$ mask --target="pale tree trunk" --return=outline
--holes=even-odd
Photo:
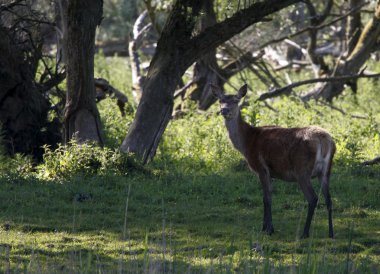
[[[202,56],[254,23],[261,21],[264,17],[299,1],[293,0],[276,0],[260,2],[253,4],[248,8],[239,11],[231,17],[208,28],[199,34],[194,36],[195,19],[199,14],[202,1],[177,0],[158,41],[156,53],[151,63],[143,90],[142,97],[135,118],[121,147],[121,151],[133,153],[145,163],[153,158],[162,135],[171,117],[173,106],[173,96],[177,85],[186,69]]]
[[[143,22],[148,15],[148,11],[146,9],[136,20],[133,27],[133,30],[131,34],[128,49],[130,61],[131,70],[132,78],[132,94],[137,104],[140,100],[142,91],[142,88],[145,78],[141,73],[140,63],[141,64],[138,51],[141,45],[143,38],[147,31],[151,28],[152,24],[148,24],[144,26]]]
[[[66,144],[73,137],[80,143],[88,141],[94,141],[98,143],[102,143],[100,118],[95,99],[96,95],[94,81],[94,50],[95,34],[96,28],[100,23],[102,15],[102,0],[68,0],[67,7],[66,19],[67,24],[65,36],[65,55],[67,71],[67,93],[64,120],[64,140]]]
[[[351,53],[344,62],[340,62],[332,76],[352,75],[357,74],[368,59],[375,48],[380,32],[380,3],[377,3],[374,14],[371,20],[367,23]],[[316,89],[303,96],[303,100],[307,101],[312,98],[322,98],[328,101],[332,101],[332,99],[343,92],[346,82],[342,81],[336,81],[334,82],[328,82],[321,85]]]

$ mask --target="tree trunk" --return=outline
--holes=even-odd
[[[146,81],[144,86],[141,100],[137,110],[135,118],[120,149],[124,152],[132,152],[145,163],[154,156],[160,139],[170,119],[173,107],[173,96],[177,85],[186,69],[202,56],[254,23],[261,21],[264,17],[299,1],[293,0],[277,0],[258,2],[245,9],[239,11],[234,15],[194,36],[195,19],[199,14],[202,1],[196,1],[178,0],[174,5],[159,39],[156,53],[151,63]]]
[[[352,53],[358,41],[361,34],[362,29],[361,22],[361,15],[360,11],[357,12],[348,17],[347,30],[347,51],[349,55]],[[362,0],[351,0],[349,1],[350,9],[352,10],[362,5],[364,1]]]
[[[65,53],[67,72],[67,92],[64,121],[65,139],[66,144],[74,137],[80,143],[91,141],[102,143],[100,117],[95,100],[96,95],[94,81],[94,52],[95,32],[96,28],[100,23],[102,15],[102,0],[69,0],[67,6],[67,24],[65,36]]]
[[[201,57],[195,64],[193,74],[193,78],[197,79],[196,83],[197,87],[191,94],[191,99],[198,102],[198,108],[202,110],[208,109],[216,100],[215,95],[214,97],[209,88],[209,84],[211,83],[223,89],[223,83],[220,82],[218,74],[219,68],[216,57],[216,49],[212,49],[206,54]],[[211,26],[216,24],[216,17],[213,6],[213,0],[205,0],[203,4],[204,14],[201,19],[200,26],[200,32]]]

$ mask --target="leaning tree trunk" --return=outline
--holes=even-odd
[[[195,19],[199,14],[202,1],[177,0],[162,32],[157,47],[156,53],[151,63],[140,102],[134,120],[120,149],[124,152],[132,152],[145,163],[154,156],[160,139],[171,117],[173,106],[173,97],[175,89],[185,70],[199,58],[254,23],[261,21],[264,17],[299,1],[295,0],[277,0],[258,2],[245,9],[239,11],[231,17],[213,26],[194,36]]]
[[[380,3],[378,2],[373,16],[371,20],[367,23],[350,55],[348,56],[347,60],[339,64],[334,73],[333,76],[353,75],[358,73],[370,56],[370,55],[375,49],[376,44],[379,37],[380,31]],[[314,90],[303,96],[303,100],[307,101],[312,98],[322,98],[328,101],[332,101],[332,99],[342,93],[346,84],[350,85],[352,83],[347,83],[343,81],[335,81],[333,82],[329,82],[322,84],[319,88]]]
[[[102,17],[102,0],[69,0],[67,6],[66,20],[67,24],[65,36],[65,55],[67,71],[67,92],[64,121],[64,138],[65,144],[74,137],[80,143],[91,141],[102,143],[100,117],[95,100],[96,95],[94,81],[94,51],[95,33],[97,25],[99,25]]]

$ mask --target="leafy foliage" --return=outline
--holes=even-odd
[[[123,154],[116,150],[106,147],[102,148],[90,143],[78,145],[74,140],[66,146],[61,145],[56,149],[52,151],[49,147],[45,147],[44,159],[44,163],[38,166],[36,177],[44,180],[68,178],[79,174],[90,175],[119,174],[120,176],[136,169],[144,170],[131,155]]]

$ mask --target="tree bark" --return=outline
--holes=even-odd
[[[65,36],[65,53],[67,72],[67,95],[64,118],[64,142],[68,143],[70,139],[75,138],[80,143],[88,141],[94,141],[98,143],[102,143],[100,117],[95,100],[96,95],[94,81],[94,52],[95,32],[96,28],[100,23],[102,15],[102,0],[69,0],[67,6],[67,20],[64,20],[67,24]]]
[[[347,30],[347,50],[348,54],[352,53],[358,41],[361,34],[362,29],[361,22],[361,15],[360,11],[353,14],[348,17]],[[349,1],[350,9],[352,10],[358,7],[359,6],[363,5],[364,0],[351,0]]]
[[[120,148],[124,152],[132,152],[145,163],[153,158],[162,135],[170,119],[173,107],[173,96],[177,85],[186,69],[202,56],[254,23],[260,22],[264,17],[280,10],[299,1],[293,0],[277,0],[258,2],[245,9],[239,11],[231,17],[206,29],[194,37],[195,18],[199,13],[202,1],[177,0],[165,25],[158,42],[156,54],[152,60],[144,87],[141,100],[137,110],[135,118]]]
[[[191,94],[191,99],[198,102],[198,108],[202,110],[208,109],[216,100],[215,96],[211,92],[208,85],[211,83],[223,89],[223,83],[220,82],[218,74],[219,68],[216,57],[216,49],[213,49],[199,59],[195,64],[193,72],[193,78],[197,79],[196,83],[197,87]],[[216,15],[213,8],[213,0],[205,0],[203,4],[204,14],[201,19],[200,26],[200,32],[211,26],[216,24]]]

